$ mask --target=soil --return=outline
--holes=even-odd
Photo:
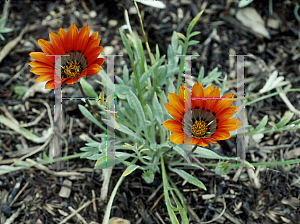
[[[165,2],[166,9],[160,9],[139,4],[145,31],[153,53],[157,43],[162,55],[167,53],[173,31],[185,34],[189,23],[203,7],[206,10],[194,27],[194,31],[202,32],[193,38],[201,42],[189,48],[188,53],[202,55],[192,65],[192,75],[196,78],[202,65],[206,75],[217,66],[223,77],[228,76],[227,88],[236,91],[236,62],[228,55],[254,55],[245,59],[245,91],[256,93],[263,87],[270,74],[275,70],[289,82],[289,88],[300,88],[300,53],[299,37],[300,23],[294,16],[295,1],[273,1],[272,16],[269,7],[269,1],[254,1],[248,7],[254,8],[266,24],[270,38],[265,37],[245,27],[231,12],[238,10],[237,3],[229,1],[171,1]],[[33,123],[42,112],[41,120],[27,129],[40,137],[50,124],[45,103],[49,105],[53,113],[54,97],[53,91],[46,92],[36,88],[33,93],[24,100],[14,91],[13,86],[22,86],[28,88],[34,85],[36,77],[27,65],[30,61],[29,52],[42,51],[37,43],[38,39],[49,40],[49,32],[57,33],[60,27],[67,29],[74,22],[79,29],[88,23],[93,33],[98,31],[101,38],[101,44],[107,54],[123,53],[124,57],[115,57],[115,75],[122,76],[122,67],[126,63],[131,73],[130,61],[120,38],[119,29],[125,24],[123,11],[127,8],[132,29],[141,37],[139,22],[132,1],[105,0],[101,1],[88,0],[82,1],[52,1],[12,0],[6,9],[5,2],[1,2],[1,18],[7,14],[6,27],[13,28],[12,32],[3,34],[5,41],[0,40],[1,55],[6,47],[24,30],[24,34],[10,50],[0,63],[0,113],[22,124]],[[187,204],[190,223],[244,223],[300,223],[299,162],[290,166],[280,166],[256,167],[254,173],[246,168],[232,168],[227,175],[221,176],[207,172],[192,170],[188,170],[205,184],[207,191],[199,189],[170,172],[169,176],[181,191]],[[94,201],[64,223],[102,223],[107,201],[100,201],[100,192],[103,182],[102,171],[93,169],[94,161],[76,158],[58,163],[12,172],[0,176],[0,192],[1,206],[0,223],[59,223],[86,203],[96,198]],[[162,180],[158,173],[153,183],[147,184],[141,179],[141,172],[136,171],[124,180],[114,200],[111,217],[121,217],[133,223],[171,223],[164,202]],[[246,159],[251,163],[287,160],[287,153],[294,150],[289,159],[299,159],[300,151],[299,131],[287,131],[265,134],[260,138],[248,138],[247,143]],[[82,115],[78,108],[78,104],[84,105],[81,100],[65,102],[63,135],[66,140],[64,156],[79,153],[79,149],[85,145],[84,136],[95,139],[100,130]],[[26,155],[42,145],[27,140],[16,132],[0,123],[0,165],[10,165],[16,159]],[[278,122],[290,110],[280,96],[277,95],[246,107],[247,123],[256,127],[265,115],[269,115],[269,121]],[[209,145],[219,154],[236,157],[235,137],[229,140],[220,141],[218,146]],[[285,95],[296,109],[300,110],[300,92],[289,92]],[[122,173],[122,170],[114,169],[110,180],[108,198]],[[64,180],[71,180],[70,195],[66,198],[60,197],[59,192],[65,184]],[[66,96],[78,96],[76,87],[69,85],[64,87]],[[29,157],[35,161],[37,157],[43,158],[42,151]],[[62,172],[76,172],[80,174],[63,176]],[[46,145],[43,150],[48,155],[50,146]],[[99,93],[102,89],[98,84],[94,89]],[[299,119],[299,115],[295,114],[291,121]],[[204,159],[200,162],[217,162]],[[92,83],[96,76],[87,80]],[[105,62],[102,68],[106,70]]]

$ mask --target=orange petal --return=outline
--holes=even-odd
[[[77,44],[76,47],[76,51],[81,51],[83,53],[85,50],[89,39],[90,29],[88,25],[85,26],[79,31]]]
[[[56,54],[60,55],[64,55],[65,54],[65,50],[63,45],[59,37],[54,33],[50,32],[49,36],[50,38],[50,40],[52,44]]]
[[[48,81],[45,86],[45,89],[54,89],[54,80],[50,81]]]
[[[177,95],[173,93],[169,93],[169,94],[168,98],[171,105],[181,114],[183,114],[185,112],[185,108],[183,102],[182,102],[180,97]]]
[[[213,134],[210,138],[217,140],[222,140],[229,139],[231,136],[229,132],[227,131],[221,131],[217,130],[215,134]]]
[[[36,60],[42,62],[46,64],[54,67],[54,62],[55,58],[52,56],[46,56],[46,54],[41,52],[32,52],[28,55],[31,55],[29,56]]]
[[[173,132],[175,133],[172,133],[170,137],[170,141],[178,144],[183,144],[184,142],[184,134],[183,132],[179,133]]]
[[[227,120],[226,120],[222,122],[218,122],[218,129],[223,130],[229,131],[233,131],[237,129],[242,126],[242,124],[239,120],[235,119],[229,119]]]
[[[60,30],[58,32],[58,37],[60,38],[61,42],[64,47],[65,51],[68,52],[71,50],[69,49],[68,49],[65,43],[66,43],[66,37],[67,35],[64,29],[60,28]]]
[[[205,106],[205,110],[209,110],[212,111],[212,109],[217,102],[219,100],[207,99],[206,102]],[[208,96],[210,98],[220,98],[220,92],[219,88],[215,88]]]
[[[233,115],[237,110],[238,108],[234,106],[230,106],[232,107],[228,107],[223,110],[216,115],[216,117],[218,120],[218,122],[221,122],[228,119],[233,116]]]
[[[208,145],[206,141],[208,140],[206,139],[198,139],[200,140],[197,144],[197,145],[202,146],[207,146]],[[217,143],[216,141],[215,143]]]
[[[167,120],[163,122],[162,125],[168,130],[172,132],[184,132],[182,131],[182,127],[181,123],[177,122],[179,121],[173,120]]]
[[[47,74],[45,75],[40,75],[36,80],[36,82],[40,82],[54,80],[54,74]]]
[[[192,109],[191,94],[189,89],[183,85],[182,85],[179,90],[179,97],[183,103],[183,107],[188,111],[190,109]],[[187,109],[186,107],[187,105]]]
[[[181,122],[181,119],[183,114],[180,114],[172,105],[165,103],[164,105],[169,114],[175,119],[179,122]]]
[[[188,145],[193,145],[198,144],[201,140],[202,139],[192,138],[194,137],[189,137],[185,135],[184,138],[184,143]]]
[[[97,64],[94,64],[90,65],[87,69],[87,74],[85,75],[90,76],[91,76],[96,74],[100,72],[101,71],[101,67]]]
[[[49,67],[37,67],[33,68],[29,71],[31,72],[38,75],[44,75],[49,73],[54,74],[54,69]]]
[[[198,82],[194,84],[192,88],[192,97],[195,97],[200,98],[204,96],[203,88],[201,84]],[[202,99],[194,99],[193,102],[194,105],[193,108],[197,107],[202,108],[203,108],[204,102],[206,102]]]
[[[103,47],[95,47],[94,51],[92,53],[91,52],[87,58],[87,62],[88,62],[87,66],[89,66],[94,63],[96,59],[97,59],[99,55],[102,51]]]
[[[76,47],[78,35],[78,30],[74,23],[69,27],[66,39],[65,45],[67,45],[69,50],[71,51],[73,50],[74,52]]]
[[[229,100],[230,99],[223,99],[225,100],[221,99],[223,100],[218,100],[214,107],[212,112],[218,113],[220,112],[231,105],[233,101],[233,99]],[[225,94],[225,95],[220,98],[233,98],[233,94]]]
[[[215,140],[208,138],[203,139],[207,142],[213,143],[217,143]]]
[[[55,51],[52,45],[52,43],[51,45],[48,41],[41,39],[40,40],[39,38],[38,43],[41,47],[44,53],[46,53],[46,55],[55,55]]]
[[[27,64],[31,65],[30,66],[34,68],[35,67],[45,67],[54,68],[54,66],[48,66],[50,65],[43,63],[45,62],[33,61]]]

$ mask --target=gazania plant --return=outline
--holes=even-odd
[[[218,175],[227,174],[232,166],[255,166],[237,157],[223,157],[211,149],[222,140],[229,139],[236,136],[233,132],[241,127],[242,123],[236,117],[238,108],[233,105],[234,95],[230,93],[226,87],[226,76],[221,79],[221,72],[216,68],[204,77],[204,68],[202,67],[197,78],[192,80],[193,84],[190,89],[183,83],[181,77],[184,70],[185,59],[175,55],[187,55],[189,46],[199,43],[191,38],[201,33],[197,31],[191,32],[203,11],[198,14],[189,24],[186,34],[174,32],[171,37],[171,42],[167,48],[167,55],[161,55],[157,45],[154,54],[150,48],[142,24],[140,13],[136,3],[134,3],[139,17],[143,39],[146,47],[145,51],[140,37],[131,28],[127,11],[125,9],[125,19],[128,31],[120,29],[120,35],[130,61],[130,69],[124,64],[122,76],[115,76],[115,84],[100,67],[105,61],[100,56],[102,49],[97,31],[90,35],[90,27],[86,25],[78,31],[74,23],[69,28],[67,32],[63,29],[59,29],[57,34],[51,32],[49,36],[50,42],[40,39],[38,42],[43,52],[33,52],[29,54],[34,61],[30,62],[31,72],[38,75],[36,82],[46,81],[45,89],[63,88],[65,84],[78,84],[84,97],[89,97],[85,105],[79,105],[79,109],[86,118],[97,126],[100,134],[95,133],[97,140],[90,138],[86,138],[86,145],[79,150],[83,152],[66,157],[51,159],[44,154],[44,159],[39,158],[36,163],[22,161],[11,166],[0,167],[0,175],[40,164],[45,164],[79,157],[95,161],[95,169],[102,169],[104,174],[104,183],[100,198],[105,199],[111,173],[110,169],[103,169],[109,167],[118,166],[124,168],[122,175],[111,193],[103,220],[103,224],[107,224],[115,196],[123,180],[137,169],[142,171],[141,178],[147,183],[152,183],[155,177],[162,180],[165,205],[172,223],[189,223],[189,216],[186,204],[180,191],[167,172],[173,172],[190,184],[205,192],[206,186],[194,175],[184,168],[188,166],[204,172],[208,171]],[[256,128],[245,127],[245,135],[259,134],[285,130],[300,129],[300,119],[287,124],[293,116],[292,112],[276,124],[270,123],[272,127],[266,128],[268,117],[264,118]],[[104,91],[100,93],[91,86],[83,77],[95,75],[101,77],[99,83],[103,89],[108,89],[114,86],[115,95],[105,95]],[[54,55],[61,55],[61,73],[57,74]],[[246,106],[274,95],[260,96],[260,93],[255,95],[255,100],[245,102]],[[35,135],[23,128],[15,128],[28,139]],[[269,165],[292,164],[297,160],[292,160]],[[1,115],[0,122],[7,124],[11,121],[5,120]],[[111,155],[114,163],[108,163],[110,157]],[[205,159],[209,159],[210,163],[205,163]],[[265,91],[270,90],[266,86]],[[190,146],[191,150],[186,151]],[[196,174],[201,175],[201,171]]]

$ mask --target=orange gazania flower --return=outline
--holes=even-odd
[[[36,60],[28,64],[33,67],[30,71],[38,75],[37,82],[48,81],[45,86],[46,89],[55,89],[54,79],[62,82],[60,83],[73,84],[80,78],[86,76],[91,76],[97,74],[101,69],[100,65],[104,63],[104,58],[98,58],[103,48],[99,46],[101,38],[97,38],[98,32],[93,33],[90,37],[90,29],[88,25],[84,26],[79,33],[76,26],[72,24],[67,33],[61,28],[57,34],[50,32],[49,36],[51,43],[45,40],[41,39],[38,40],[38,44],[40,45],[43,52],[33,52],[29,55]],[[55,57],[50,55],[69,55],[61,57],[61,79],[60,81],[57,76],[55,79],[55,70],[54,65]]]
[[[192,86],[192,93],[184,86],[180,86],[179,95],[172,93],[168,96],[170,104],[166,103],[164,104],[168,112],[175,120],[171,119],[163,122],[164,127],[173,133],[170,137],[170,141],[179,144],[185,143],[189,145],[193,145],[196,144],[200,146],[208,146],[207,142],[214,143],[218,143],[214,140],[222,140],[230,138],[231,136],[229,132],[235,130],[243,124],[238,120],[229,118],[237,111],[237,107],[231,105],[234,100],[227,99],[221,100],[221,98],[233,98],[233,94],[226,94],[220,98],[220,92],[219,88],[215,88],[211,85],[204,90],[201,84],[198,82]],[[185,99],[189,107],[185,109]],[[217,98],[215,100],[210,98]],[[190,100],[192,96],[193,100]],[[188,114],[185,114],[187,110]]]

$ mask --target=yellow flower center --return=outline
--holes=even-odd
[[[197,120],[193,123],[192,128],[192,132],[193,136],[200,137],[204,136],[206,133],[208,129],[208,126],[206,122],[201,120],[199,121]]]
[[[68,78],[72,79],[75,78],[81,74],[82,70],[81,64],[80,66],[76,61],[75,64],[72,60],[72,63],[68,62],[67,63],[64,67],[63,72],[63,73],[66,77],[64,78]]]

